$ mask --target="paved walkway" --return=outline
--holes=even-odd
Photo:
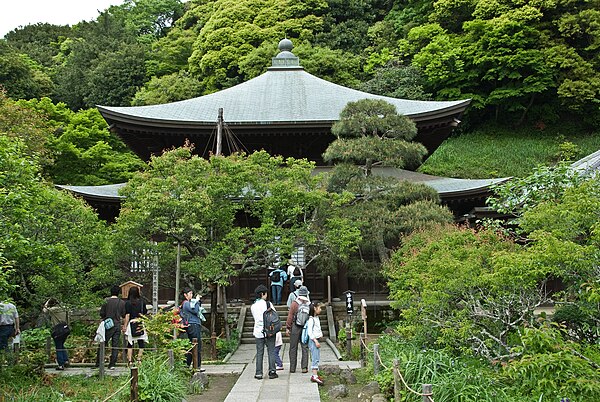
[[[268,361],[265,350],[263,374],[265,374],[263,380],[254,379],[255,367],[256,348],[255,344],[241,344],[226,364],[206,364],[202,366],[208,375],[239,374],[239,378],[224,402],[253,402],[257,401],[266,402],[316,402],[320,401],[318,385],[310,381],[311,372],[309,356],[309,373],[302,374],[299,365],[295,374],[289,373],[289,344],[285,343],[282,347],[281,354],[285,369],[278,371],[279,379],[268,379]],[[339,361],[331,348],[326,342],[322,342],[320,365],[337,365],[343,369],[355,369],[360,367],[360,363],[356,361]],[[46,371],[61,375],[83,375],[89,377],[98,375],[98,370],[90,367],[71,367],[63,371],[56,371],[52,368],[47,368]],[[105,374],[111,376],[124,376],[129,375],[130,371],[126,366],[117,366],[115,370],[105,370]],[[302,351],[298,350],[298,366]]]
[[[264,366],[263,371],[265,375],[262,381],[254,378],[255,368],[256,346],[252,344],[241,344],[227,364],[244,364],[245,367],[238,380],[230,392],[225,402],[281,401],[296,402],[316,402],[320,400],[318,385],[310,381],[310,357],[309,361],[309,373],[303,374],[298,366],[296,373],[289,373],[289,361],[288,350],[289,344],[283,344],[281,354],[285,369],[278,371],[279,379],[268,379],[268,363],[266,352],[263,361]],[[359,362],[351,361],[339,361],[332,350],[326,343],[322,342],[320,365],[338,365],[342,368],[360,368]],[[298,365],[300,362],[301,350],[298,350]],[[208,366],[206,366],[207,372],[209,372]]]

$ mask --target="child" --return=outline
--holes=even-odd
[[[320,321],[318,316],[321,312],[322,304],[314,301],[310,306],[309,318],[307,322],[308,344],[311,356],[311,367],[312,371],[311,382],[315,382],[319,385],[324,385],[323,379],[318,374],[320,355],[320,349],[321,345],[319,339],[323,336],[321,328]]]
[[[281,331],[277,332],[275,340],[275,348],[274,350],[275,354],[276,370],[282,370],[284,369],[282,360],[280,356],[280,351],[283,344],[283,341]]]

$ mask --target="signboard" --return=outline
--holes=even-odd
[[[353,296],[352,291],[347,291],[345,292],[346,296],[346,310],[348,315],[352,315],[354,312],[353,300]]]

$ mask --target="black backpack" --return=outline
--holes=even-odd
[[[281,274],[280,276],[281,271],[280,270],[276,270],[272,273],[271,278],[272,282],[279,282],[281,279]]]
[[[294,267],[293,276],[296,277],[301,277],[301,271],[299,267],[297,266]]]
[[[267,309],[263,314],[263,323],[264,327],[263,332],[266,337],[271,337],[276,335],[276,333],[280,331],[282,326],[278,313],[274,309],[272,303],[268,302]]]

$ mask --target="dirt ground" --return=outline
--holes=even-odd
[[[209,376],[209,384],[207,389],[202,394],[194,395],[189,395],[186,399],[187,402],[204,402],[208,401],[213,402],[223,402],[235,384],[239,376],[235,374],[231,374],[229,375],[213,375]]]

